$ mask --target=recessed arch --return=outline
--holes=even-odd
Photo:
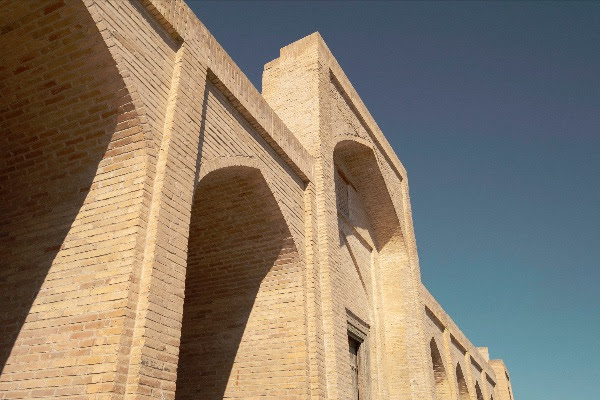
[[[434,379],[434,387],[436,398],[436,400],[442,400],[451,399],[451,392],[449,383],[442,356],[434,338],[430,339],[430,350]]]
[[[334,166],[337,170],[341,163],[348,171],[352,177],[351,185],[356,191],[360,197],[365,207],[373,229],[375,244],[379,252],[383,251],[387,245],[402,239],[400,221],[385,180],[372,147],[359,138],[351,140],[342,140],[337,143],[334,149]]]
[[[476,381],[475,385],[475,389],[476,395],[477,400],[484,400],[483,394],[478,381],[477,383]]]
[[[245,166],[231,166],[214,170],[204,176],[197,186],[193,201],[190,225],[182,329],[176,388],[176,399],[217,399],[233,397],[274,396],[288,381],[300,378],[290,375],[290,371],[304,371],[298,366],[303,362],[305,317],[304,312],[302,263],[288,226],[273,194],[259,169]]]
[[[414,305],[412,270],[399,216],[402,212],[391,196],[391,192],[403,190],[401,186],[389,187],[395,181],[387,176],[385,167],[370,144],[358,138],[346,138],[336,142],[333,154],[333,172],[338,229],[344,235],[354,241],[352,256],[344,256],[344,240],[340,241],[339,271],[346,287],[356,288],[345,300],[352,310],[375,325],[373,330],[383,338],[371,349],[379,357],[373,358],[372,367],[385,371],[386,375],[396,377],[386,389],[391,393],[403,394],[406,390],[405,382],[410,382],[410,372],[405,365],[411,362],[407,351],[410,332],[420,321],[409,321],[412,315],[408,308]],[[364,286],[372,304],[386,304],[386,315],[381,314],[378,307],[370,307],[368,299],[359,298],[356,294],[363,291],[360,278],[364,279]],[[352,261],[361,269],[360,277],[355,271]],[[418,350],[426,354],[426,342],[422,342],[423,348]],[[383,343],[395,343],[389,346],[383,347]],[[345,321],[340,321],[338,326],[344,326]]]
[[[198,170],[198,178],[196,184],[196,188],[204,178],[214,172],[228,168],[244,168],[253,169],[260,173],[265,183],[269,188],[272,195],[278,204],[284,204],[284,199],[275,184],[278,180],[271,169],[270,169],[262,162],[254,156],[224,156],[203,161]],[[292,231],[292,236],[298,250],[302,254],[302,248],[303,244],[301,239],[296,232]],[[289,215],[282,212],[281,215],[285,219],[288,226],[292,226],[292,222]],[[299,185],[304,184],[298,180]]]
[[[468,386],[460,364],[457,364],[456,369],[456,376],[458,388],[458,396],[459,400],[470,400],[470,394],[469,396]]]

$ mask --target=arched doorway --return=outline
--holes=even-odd
[[[298,375],[305,374],[304,306],[303,299],[302,263],[287,225],[275,199],[259,170],[247,167],[228,167],[210,173],[200,181],[195,194],[191,215],[182,330],[176,392],[176,399],[202,399],[243,398],[274,395],[278,391],[296,387]]]
[[[436,400],[451,399],[451,395],[450,388],[446,372],[444,366],[443,362],[442,357],[436,344],[435,339],[432,338],[430,342],[430,347],[432,363],[435,385],[435,390]]]

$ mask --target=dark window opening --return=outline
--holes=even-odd
[[[360,371],[362,362],[360,354],[360,350],[361,342],[360,342],[351,336],[348,337],[349,347],[350,363],[350,367],[352,382],[352,400],[357,400],[362,399],[361,394],[361,375]]]

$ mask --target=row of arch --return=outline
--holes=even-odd
[[[430,342],[430,348],[435,387],[435,400],[441,400],[452,399],[450,383],[444,365],[443,360],[434,338],[432,338]],[[467,382],[461,367],[458,362],[455,370],[456,382],[458,389],[458,400],[471,400]],[[480,386],[478,381],[475,384],[475,394],[477,400],[485,400]],[[494,400],[493,395],[490,395],[490,400]]]

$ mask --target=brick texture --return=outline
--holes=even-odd
[[[6,0],[0,10],[0,202],[0,399],[37,398],[100,399],[354,399],[353,379],[359,379],[360,399],[514,400],[509,374],[502,360],[490,360],[488,348],[474,347],[422,284],[411,212],[407,172],[318,32],[282,48],[279,57],[265,65],[261,95],[182,0]],[[361,347],[355,352],[360,370],[358,377],[351,368],[350,338]]]
[[[284,219],[273,196],[258,170],[245,167],[232,167],[211,173],[199,185],[192,212],[183,324],[177,384],[177,399],[210,398],[249,398],[254,397],[299,399],[306,398],[306,339],[302,263]]]
[[[3,3],[2,28],[1,112],[0,218],[2,265],[0,280],[3,289],[0,294],[1,364],[0,392],[4,398],[64,397],[86,398],[99,392],[112,390],[116,368],[116,360],[124,324],[134,256],[140,229],[141,178],[144,174],[143,137],[132,101],[115,63],[83,3],[13,1]]]

